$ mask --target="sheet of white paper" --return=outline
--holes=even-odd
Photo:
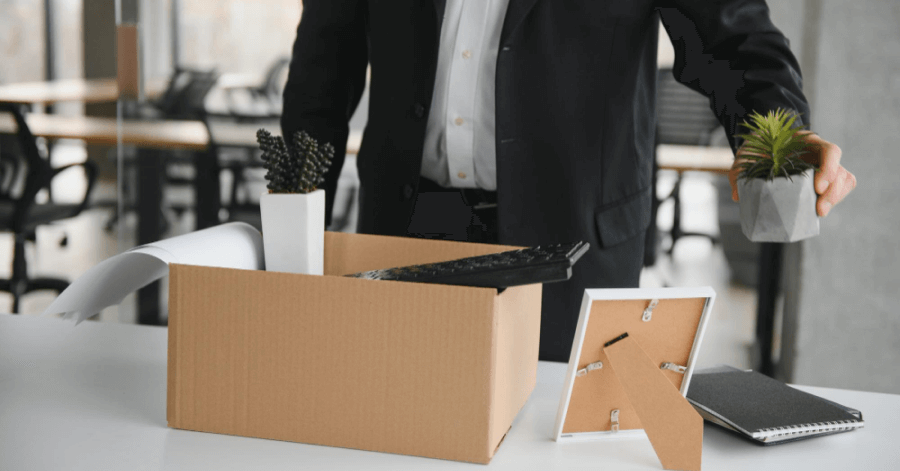
[[[53,301],[43,314],[64,314],[64,318],[75,318],[77,324],[107,307],[119,304],[129,294],[168,274],[168,264],[174,263],[216,267],[259,270],[264,269],[263,245],[261,235],[254,227],[244,223],[230,223],[140,246],[110,258],[91,268],[77,279]]]

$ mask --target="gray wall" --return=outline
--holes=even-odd
[[[816,47],[801,56],[808,93],[813,99],[812,129],[843,148],[843,165],[858,177],[859,187],[821,223],[821,236],[788,247],[786,255],[786,290],[784,334],[782,346],[782,370],[786,379],[803,384],[900,393],[900,316],[900,275],[898,261],[900,244],[900,194],[897,190],[900,161],[896,156],[900,117],[900,4],[894,0],[807,0],[795,11],[789,12],[781,2],[772,12],[776,20],[803,17],[786,28],[786,33],[799,32],[800,46]]]

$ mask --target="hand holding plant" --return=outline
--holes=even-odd
[[[732,200],[739,201],[737,181],[744,178],[762,178],[770,180],[778,176],[791,177],[811,168],[815,168],[814,187],[817,194],[816,213],[823,217],[856,186],[856,177],[840,165],[841,151],[838,146],[822,139],[814,133],[795,126],[796,114],[780,109],[763,116],[756,112],[750,115],[751,122],[741,124],[751,132],[737,136],[745,139],[744,145],[738,151],[734,165],[728,175],[732,188]]]

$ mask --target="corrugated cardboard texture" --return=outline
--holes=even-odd
[[[632,337],[658,366],[664,361],[686,366],[706,301],[705,297],[704,298],[661,299],[653,311],[650,322],[642,321],[642,313],[651,300],[636,300],[594,301],[591,308],[578,368],[585,368],[587,364],[602,361],[605,366],[575,379],[562,433],[609,431],[611,426],[609,411],[619,409],[620,430],[637,429],[643,428],[608,360],[602,350],[603,344],[626,332]],[[664,369],[663,373],[676,389],[680,388],[684,375]]]
[[[493,348],[496,365],[494,378],[493,401],[494,407],[490,432],[490,442],[495,448],[506,434],[513,420],[524,404],[535,385],[536,377],[536,366],[539,350],[540,324],[540,310],[533,307],[541,305],[542,290],[533,286],[510,287],[497,297]]]
[[[168,420],[170,427],[483,463],[487,462],[533,388],[537,358],[541,287],[537,285],[509,289],[499,296],[490,289],[172,265],[170,275]],[[326,234],[326,273],[343,273],[462,257],[474,250],[503,250],[495,246],[441,242],[437,255],[430,254],[414,240],[410,250],[402,250],[406,239],[338,234]],[[333,257],[335,251],[360,255],[360,259]],[[394,251],[399,260],[393,261],[387,252]]]
[[[670,470],[700,471],[702,450],[703,420],[677,389],[670,387],[670,383],[656,364],[647,354],[633,337],[629,336],[605,348],[604,352],[610,360],[610,366],[616,373],[636,413],[640,416],[645,431],[664,468]]]

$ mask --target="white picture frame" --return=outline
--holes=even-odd
[[[581,360],[587,327],[595,301],[637,300],[701,298],[706,298],[694,336],[680,391],[683,396],[687,393],[699,350],[714,303],[716,294],[712,287],[673,287],[669,288],[637,288],[591,289],[585,290],[563,389],[552,436],[558,442],[604,439],[647,438],[642,429],[636,429],[616,431],[599,431],[568,433],[563,433],[566,417],[568,413],[577,370]]]

